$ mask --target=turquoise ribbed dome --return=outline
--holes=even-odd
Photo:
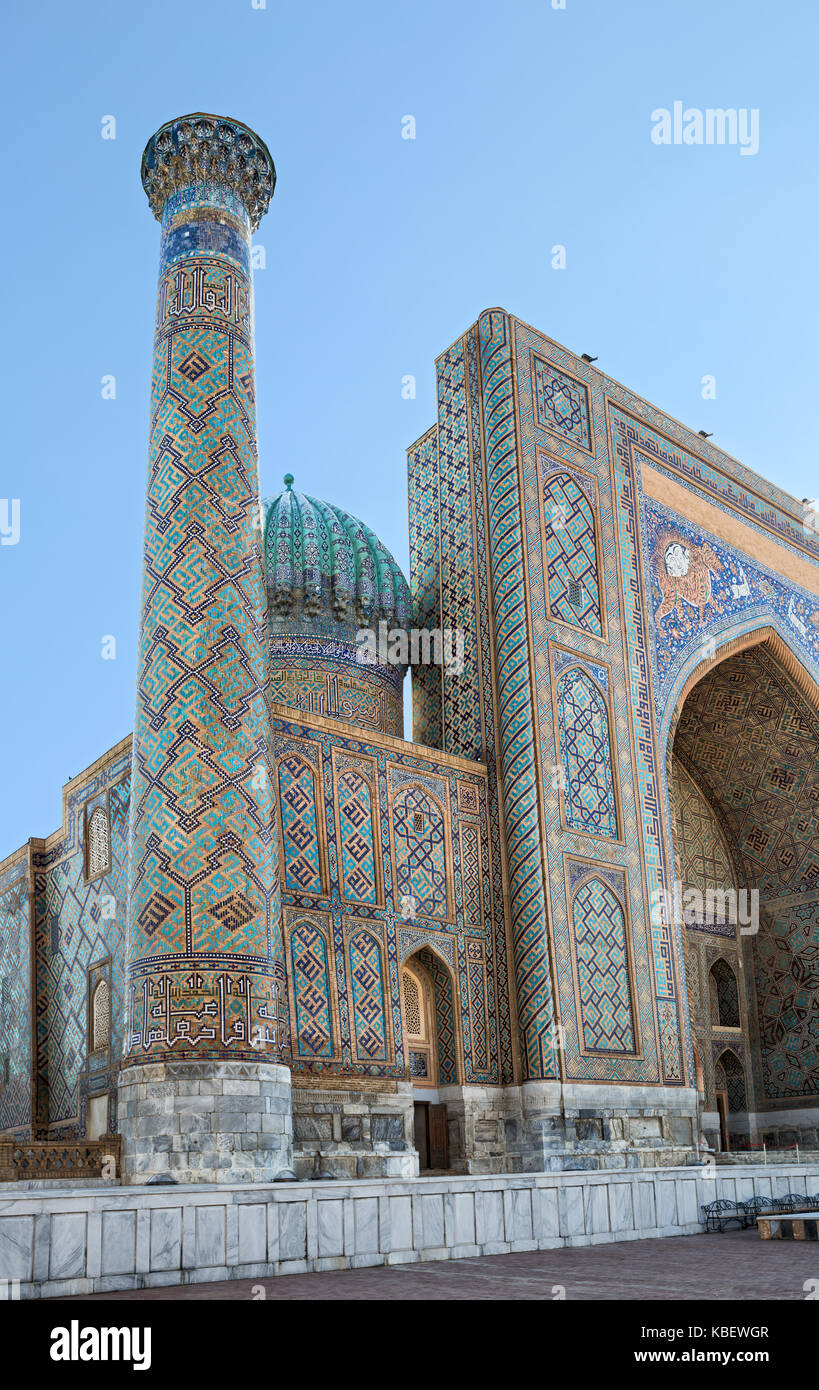
[[[375,628],[382,619],[392,627],[407,627],[410,623],[411,602],[406,579],[391,555],[367,525],[342,509],[294,490],[292,475],[287,474],[283,492],[263,500],[266,581],[270,629],[281,633],[312,632],[338,636],[363,628]]]

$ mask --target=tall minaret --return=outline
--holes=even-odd
[[[276,182],[272,158],[261,139],[239,122],[199,113],[167,123],[150,139],[142,159],[142,183],[162,229],[154,355],[135,730],[133,748],[126,1041],[119,1091],[124,1180],[137,1183],[156,1173],[182,1181],[266,1181],[291,1165],[292,1129],[277,846],[269,758],[265,622],[254,390],[253,304],[250,237],[268,206]]]

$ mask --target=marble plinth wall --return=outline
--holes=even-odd
[[[9,1297],[53,1297],[245,1278],[255,1280],[282,1274],[457,1258],[696,1233],[702,1230],[700,1206],[721,1196],[731,1201],[796,1193],[819,1194],[819,1169],[791,1164],[786,1170],[767,1167],[719,1169],[716,1175],[684,1167],[612,1173],[482,1177],[429,1177],[411,1181],[333,1182],[243,1186],[62,1190],[53,1193],[0,1191],[0,1279],[9,1280]]]

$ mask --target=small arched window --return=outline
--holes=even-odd
[[[736,1113],[744,1111],[747,1105],[743,1064],[732,1050],[727,1050],[721,1054],[715,1068],[715,1078],[717,1090],[724,1089],[727,1095],[729,1113]]]
[[[103,806],[94,809],[87,821],[87,879],[92,879],[108,871],[110,867],[110,843],[108,814]]]
[[[105,980],[101,978],[93,989],[91,1004],[91,1052],[107,1049],[110,1044],[111,1014],[111,1007],[110,984]]]
[[[741,1022],[737,981],[733,970],[724,959],[717,959],[711,968],[709,979],[710,1006],[712,1026],[732,1028],[741,1028]]]
[[[424,1033],[422,1021],[420,992],[417,980],[409,971],[404,971],[403,978],[404,1012],[407,1032],[410,1037],[422,1037]]]

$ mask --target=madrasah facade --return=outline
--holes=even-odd
[[[501,309],[485,310],[436,361],[438,419],[408,451],[410,582],[369,527],[338,505],[302,493],[290,473],[277,496],[259,499],[250,240],[274,193],[274,164],[263,141],[240,122],[196,113],[162,126],[144,152],[141,179],[161,231],[134,732],[64,787],[62,827],[46,838],[31,838],[0,865],[0,1139],[92,1142],[120,1135],[122,1181],[247,1182],[295,1176],[411,1177],[419,1172],[493,1173],[684,1164],[703,1151],[761,1143],[819,1145],[819,537],[815,513],[551,339]],[[382,638],[414,632],[459,658],[412,665],[412,739],[403,730],[405,662]]]

